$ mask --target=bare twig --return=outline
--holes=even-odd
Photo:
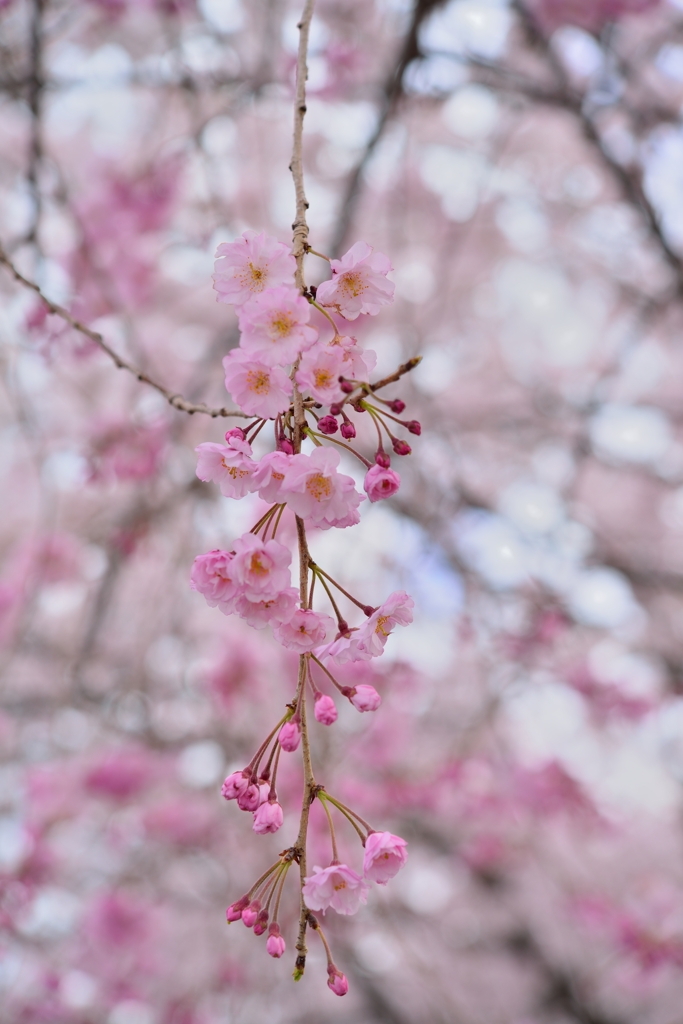
[[[177,410],[191,415],[198,413],[213,417],[241,417],[248,418],[248,414],[240,410],[231,410],[224,407],[212,408],[203,403],[192,403],[178,393],[174,393],[137,367],[122,358],[105,340],[103,336],[75,318],[63,307],[49,300],[44,294],[38,284],[25,277],[15,266],[4,250],[0,246],[0,264],[5,265],[16,281],[35,292],[51,313],[59,317],[74,329],[97,345],[113,362],[117,368],[125,370],[133,375],[137,380],[150,386],[163,396],[170,405]]]

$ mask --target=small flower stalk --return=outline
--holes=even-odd
[[[385,398],[381,393],[418,363],[412,359],[383,381],[370,381],[377,357],[346,330],[361,316],[374,316],[394,300],[391,260],[365,241],[357,241],[340,260],[328,260],[331,277],[313,290],[306,287],[304,273],[308,243],[301,165],[301,132],[305,107],[305,51],[299,53],[293,170],[298,191],[293,249],[263,232],[251,230],[217,248],[214,281],[218,301],[235,306],[241,341],[223,360],[226,388],[241,411],[254,419],[247,427],[227,430],[224,443],[208,441],[197,446],[197,476],[234,501],[255,493],[270,506],[250,530],[224,548],[196,556],[190,586],[223,614],[238,616],[254,629],[270,629],[276,641],[299,656],[299,672],[289,705],[244,768],[226,777],[221,796],[253,817],[253,832],[263,836],[279,831],[287,822],[276,788],[280,755],[302,754],[304,792],[296,840],[225,914],[229,924],[240,920],[258,936],[266,934],[266,952],[276,960],[288,947],[279,922],[280,903],[291,866],[298,865],[300,915],[294,976],[298,980],[305,970],[307,929],[318,932],[327,954],[328,988],[339,997],[347,993],[348,981],[335,963],[315,912],[353,915],[366,903],[373,884],[387,885],[407,860],[407,843],[400,837],[376,830],[316,781],[311,760],[309,727],[334,727],[339,711],[330,689],[362,713],[378,711],[382,696],[370,684],[342,685],[332,673],[336,666],[380,658],[393,631],[412,623],[414,602],[405,591],[394,592],[377,607],[352,593],[312,558],[308,538],[310,530],[351,529],[360,522],[362,503],[389,499],[399,491],[401,480],[391,456],[408,457],[412,447],[397,433],[420,435],[419,422],[400,419],[406,404],[400,396]],[[315,800],[322,806],[330,826],[330,864],[308,868],[307,840],[310,809]],[[362,864],[340,860],[334,820],[362,847]],[[277,533],[284,515],[296,525],[298,586],[292,580],[292,549]],[[272,437],[272,449],[257,460],[252,443],[261,431]],[[363,494],[344,468],[354,458],[364,467]],[[307,697],[314,714],[307,717]]]

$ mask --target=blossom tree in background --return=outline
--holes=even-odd
[[[312,21],[296,4],[231,0],[13,0],[0,6],[0,194],[3,506],[0,587],[2,807],[0,811],[0,982],[4,1018],[13,1023],[208,1024],[245,1020],[537,1024],[674,1024],[680,1016],[683,928],[680,873],[682,483],[679,351],[683,238],[680,194],[683,27],[679,2],[548,0],[318,0]],[[303,100],[299,22],[309,28],[307,97]],[[301,145],[291,156],[292,108]]]

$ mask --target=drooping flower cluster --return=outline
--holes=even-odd
[[[412,359],[387,380],[372,384],[368,379],[377,361],[374,353],[363,349],[355,338],[341,334],[334,316],[351,322],[361,315],[374,315],[393,298],[390,260],[364,242],[357,242],[341,260],[330,260],[331,278],[316,289],[295,288],[296,261],[288,247],[265,234],[247,230],[237,241],[219,245],[214,280],[218,300],[236,306],[241,343],[224,358],[226,388],[244,413],[253,419],[245,428],[235,427],[225,433],[225,443],[207,442],[198,445],[197,477],[217,484],[223,496],[238,500],[253,492],[270,506],[250,531],[234,541],[230,550],[216,549],[195,558],[190,585],[225,614],[236,614],[258,629],[271,625],[276,641],[300,656],[299,683],[285,714],[266,737],[247,766],[226,778],[221,795],[253,815],[253,828],[259,835],[279,831],[285,818],[275,789],[280,755],[298,750],[307,722],[303,710],[307,689],[312,693],[316,722],[329,727],[338,719],[335,702],[315,681],[313,668],[360,712],[376,711],[382,700],[372,684],[341,685],[330,667],[380,657],[394,628],[412,623],[413,601],[404,591],[394,592],[377,608],[355,597],[315,562],[309,552],[305,530],[354,527],[360,520],[360,506],[367,496],[372,503],[393,496],[401,483],[384,446],[386,440],[398,457],[411,454],[407,441],[394,435],[394,422],[417,436],[422,431],[417,421],[399,419],[406,406],[402,399],[384,400],[375,393],[418,363]],[[332,845],[331,865],[304,875],[305,839],[288,848],[243,898],[228,907],[228,922],[240,919],[258,935],[268,930],[267,951],[276,958],[286,950],[277,916],[285,880],[292,863],[299,863],[306,917],[303,924],[319,932],[328,956],[328,986],[342,996],[349,986],[334,963],[319,921],[309,912],[333,909],[342,914],[353,914],[366,900],[370,881],[383,885],[396,874],[408,856],[404,839],[373,829],[354,812],[309,779],[310,800],[318,799],[327,814]],[[331,808],[350,821],[365,847],[363,875],[339,860]],[[290,548],[275,538],[285,510],[296,517],[301,581],[298,589],[292,585]],[[379,441],[372,462],[354,447],[356,414],[372,421]],[[365,467],[364,495],[359,492],[352,477],[340,471],[340,448],[359,459]],[[274,430],[274,449],[256,460],[251,442],[270,420]],[[351,626],[339,610],[339,593],[364,615],[362,622]],[[313,597],[322,598],[323,609],[313,607]]]

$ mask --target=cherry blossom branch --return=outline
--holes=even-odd
[[[174,409],[192,415],[196,413],[207,415],[213,418],[222,417],[231,417],[252,418],[242,411],[224,408],[213,408],[203,403],[192,403],[179,393],[175,393],[123,358],[107,343],[103,336],[74,317],[63,307],[47,298],[38,284],[23,275],[16,267],[2,247],[0,247],[0,264],[4,265],[17,282],[34,292],[41,300],[50,312],[60,318],[75,330],[89,339],[110,358],[117,368],[125,370],[131,374],[140,382],[148,385],[161,394]]]

